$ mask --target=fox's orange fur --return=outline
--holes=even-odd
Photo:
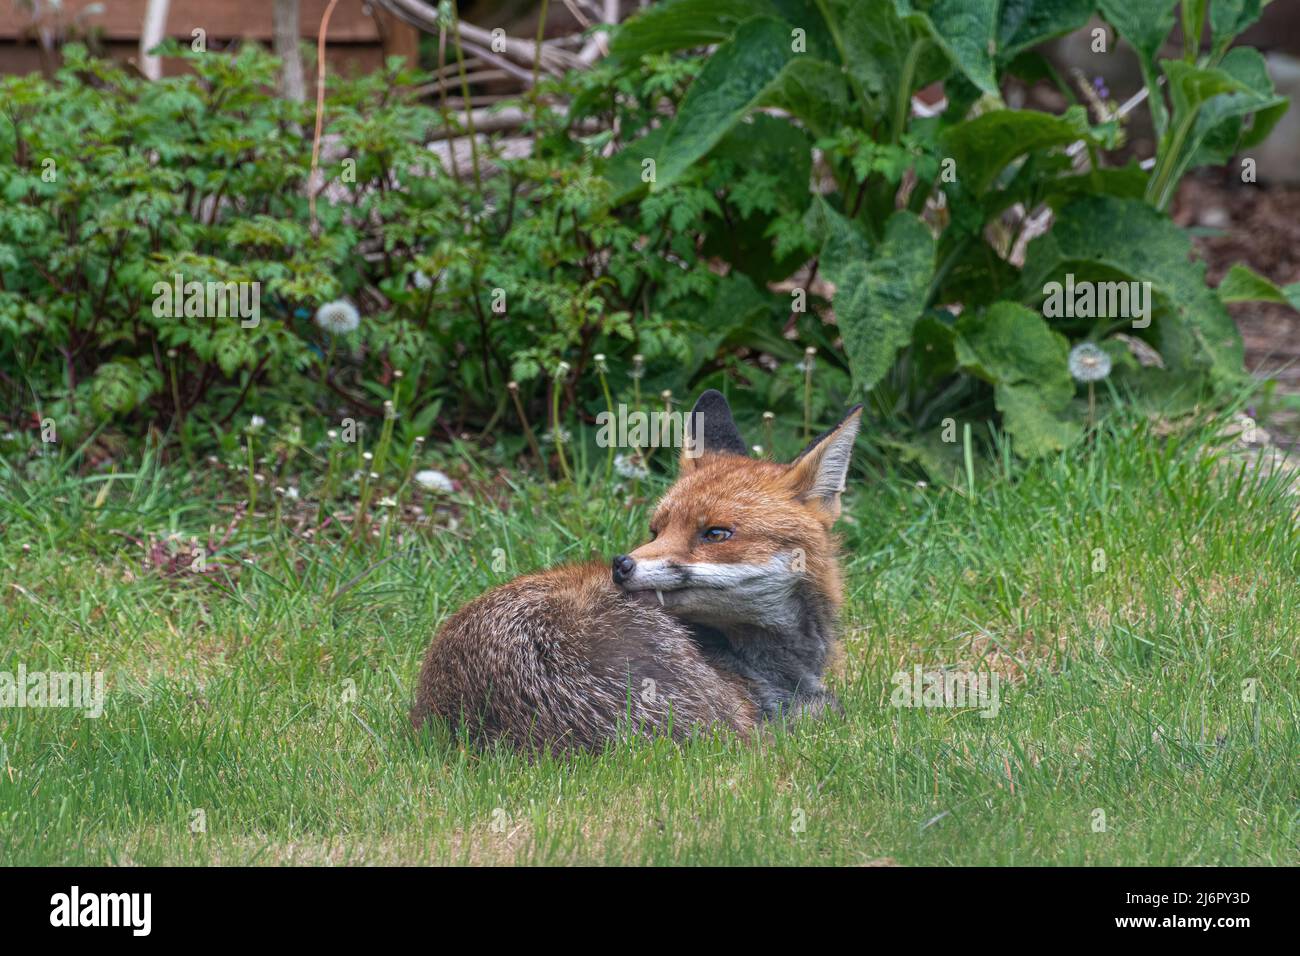
[[[565,566],[518,578],[485,594],[452,616],[428,649],[411,718],[418,728],[431,713],[466,731],[479,746],[499,740],[524,750],[598,749],[629,731],[682,737],[717,725],[747,735],[762,719],[838,706],[820,681],[833,647],[842,592],[833,527],[858,421],[858,408],[789,465],[750,459],[721,394],[707,391],[696,405],[703,431],[693,433],[698,457],[683,454],[680,476],[656,507],[650,525],[652,540],[608,565],[593,563]]]

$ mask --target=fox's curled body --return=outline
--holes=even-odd
[[[499,741],[525,751],[597,749],[631,732],[681,738],[717,726],[748,736],[763,719],[817,711],[834,704],[821,679],[834,648],[841,586],[830,527],[835,519],[857,425],[857,409],[789,465],[750,459],[723,398],[707,391],[695,408],[703,416],[702,455],[683,457],[682,475],[658,505],[652,524],[653,540],[608,566],[598,563],[568,565],[515,579],[488,592],[454,614],[427,650],[411,717],[417,728],[435,714],[481,747]]]
[[[491,591],[461,609],[447,623],[426,656],[413,716],[417,722],[435,712],[455,727],[463,726],[479,746],[499,739],[522,749],[598,748],[627,728],[681,738],[700,726],[725,725],[745,734],[756,724],[756,709],[737,679],[714,668],[687,626],[661,611],[632,601],[613,584],[607,564],[588,563],[561,567],[518,579]]]

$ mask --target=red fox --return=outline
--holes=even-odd
[[[766,719],[839,708],[821,680],[835,643],[842,588],[832,527],[837,517],[863,406],[857,406],[788,465],[751,458],[722,394],[704,391],[689,418],[678,479],[654,509],[648,543],[613,558],[612,567],[597,562],[557,567],[503,584],[462,608],[449,619],[426,653],[411,718],[417,729],[434,713],[482,747],[500,741],[523,751],[598,750],[630,732],[684,737],[712,727],[727,727],[747,737]]]

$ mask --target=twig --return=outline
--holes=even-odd
[[[315,125],[309,186],[314,183],[319,171],[319,157],[322,133],[326,67],[325,49],[328,24],[338,0],[330,0],[323,15],[318,34],[317,67],[317,92]],[[316,208],[316,191],[309,191],[309,200],[310,230],[313,237],[318,237],[320,231]]]

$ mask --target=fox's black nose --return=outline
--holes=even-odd
[[[635,569],[635,561],[630,555],[618,555],[613,558],[612,565],[612,575],[614,583],[619,585],[623,584]]]

